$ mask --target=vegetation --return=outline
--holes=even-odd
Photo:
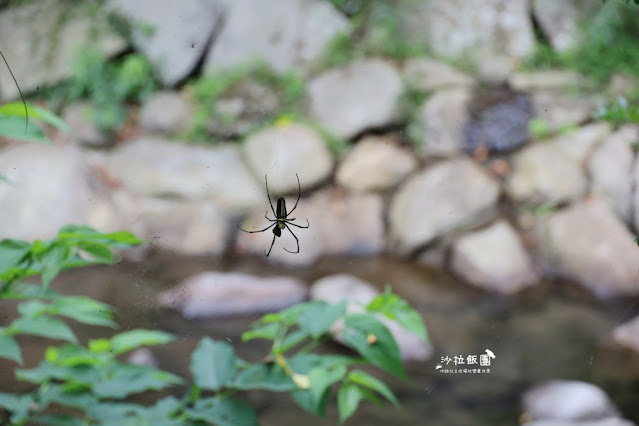
[[[541,40],[534,55],[524,63],[525,68],[531,69],[555,67],[572,69],[590,77],[601,83],[607,81],[613,73],[619,72],[634,76],[639,65],[639,46],[636,42],[639,36],[639,28],[636,24],[636,6],[619,2],[605,2],[589,20],[583,23],[582,28],[583,38],[575,50],[564,53],[556,53],[547,42]]]
[[[302,99],[306,90],[304,81],[298,73],[289,73],[281,76],[275,72],[266,64],[258,62],[243,65],[231,70],[219,71],[192,81],[187,85],[186,90],[191,99],[194,109],[190,130],[185,136],[187,140],[208,141],[212,139],[209,127],[210,121],[216,119],[222,122],[232,122],[238,119],[237,116],[219,111],[218,102],[225,95],[231,95],[247,82],[254,82],[274,90],[278,97],[280,104],[276,116],[269,116],[267,111],[261,122],[257,120],[255,127],[249,131],[274,121],[280,116],[299,114]]]
[[[49,90],[49,96],[54,109],[64,102],[71,102],[86,99],[90,102],[93,108],[90,113],[93,121],[101,131],[108,133],[116,131],[124,122],[127,116],[127,102],[133,102],[142,103],[156,90],[157,86],[154,80],[151,65],[145,57],[139,54],[132,53],[115,60],[111,61],[99,52],[92,50],[84,50],[79,53],[73,65],[73,72],[70,80]]]

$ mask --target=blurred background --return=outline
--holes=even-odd
[[[410,380],[406,383],[386,376],[402,407],[364,405],[348,423],[354,425],[549,425],[629,425],[639,421],[639,306],[638,187],[639,111],[639,5],[621,0],[367,0],[234,0],[138,1],[0,0],[0,48],[28,102],[59,113],[68,129],[45,125],[43,133],[15,131],[15,138],[0,138],[0,173],[9,184],[0,185],[0,238],[47,239],[68,223],[86,224],[104,232],[127,228],[147,243],[122,253],[117,266],[88,268],[63,274],[51,285],[62,293],[87,295],[116,307],[122,329],[142,327],[165,330],[183,337],[170,345],[135,353],[146,362],[188,376],[188,357],[202,335],[232,341],[237,352],[248,359],[259,360],[268,348],[258,342],[241,343],[240,335],[260,314],[318,296],[317,285],[330,283],[330,296],[354,300],[390,287],[420,312],[430,333],[428,344],[406,335],[396,335]],[[262,425],[338,423],[334,404],[326,419],[312,417],[293,404],[289,395],[254,392],[247,395]],[[269,226],[262,212],[272,218],[265,178],[272,203],[285,196],[289,212],[300,195],[293,222],[309,229],[292,228],[277,239],[271,232],[243,233]],[[492,352],[490,371],[481,374],[442,371],[447,358],[483,354]],[[0,69],[0,102],[21,99],[9,70]],[[0,391],[27,389],[3,359]],[[27,366],[40,359],[46,342],[32,338],[24,355]],[[107,332],[77,327],[82,340]],[[238,291],[215,290],[220,282],[236,283]]]

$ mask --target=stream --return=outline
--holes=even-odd
[[[161,368],[188,377],[189,356],[202,336],[208,335],[215,339],[230,339],[239,356],[251,361],[261,360],[269,348],[264,340],[241,343],[240,334],[259,316],[189,321],[176,312],[157,308],[154,297],[158,292],[189,276],[206,270],[243,272],[263,276],[288,274],[312,283],[316,279],[336,273],[350,273],[382,289],[388,284],[423,315],[434,349],[433,358],[424,362],[410,362],[405,365],[409,379],[405,383],[373,369],[377,375],[389,383],[401,403],[400,410],[389,404],[380,406],[364,403],[348,423],[353,426],[376,425],[517,425],[522,393],[533,385],[551,379],[583,380],[601,387],[621,409],[623,417],[639,423],[639,380],[639,357],[611,343],[610,334],[615,326],[639,314],[639,303],[632,299],[603,302],[597,300],[575,285],[560,281],[544,281],[517,295],[501,296],[477,290],[433,269],[393,258],[327,258],[307,268],[272,265],[259,258],[223,258],[214,260],[156,253],[142,262],[122,262],[115,266],[78,269],[61,274],[51,286],[62,293],[86,295],[116,307],[116,319],[122,330],[137,328],[163,329],[181,337],[176,342],[152,349]],[[246,394],[246,399],[256,410],[262,426],[298,424],[302,418],[306,426],[337,424],[336,403],[332,402],[326,419],[315,418],[299,408],[288,395],[256,391]],[[442,357],[483,353],[487,348],[494,353],[489,374],[444,373],[435,368]],[[50,341],[39,338],[25,337],[20,339],[27,367],[33,367]],[[2,361],[0,365],[0,391],[27,390],[27,384],[16,382],[13,376],[14,363]],[[113,331],[76,324],[74,328],[81,340],[107,336]],[[0,303],[3,324],[15,316],[15,303],[4,301]],[[334,343],[329,349],[340,352],[347,350]]]

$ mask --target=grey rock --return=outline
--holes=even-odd
[[[544,34],[548,39],[554,50],[560,52],[565,52],[576,48],[581,39],[579,25],[584,18],[594,9],[593,5],[588,2],[572,0],[558,2],[551,0],[532,0],[532,11]]]
[[[173,135],[187,130],[191,121],[191,108],[187,100],[182,97],[180,93],[171,91],[163,91],[152,95],[142,108],[139,119],[141,127],[147,131]]]
[[[84,102],[72,105],[66,109],[63,116],[63,120],[68,124],[71,130],[71,134],[69,137],[84,145],[97,148],[107,147],[112,145],[113,139],[98,129],[92,118],[94,112],[94,108],[91,104]]]
[[[637,127],[628,125],[609,136],[592,154],[588,161],[588,169],[591,180],[591,192],[597,195],[613,209],[622,220],[628,223],[632,222],[632,174],[635,161],[635,155],[632,149],[632,144],[637,141],[639,134]]]
[[[612,334],[612,338],[614,342],[620,345],[630,349],[636,352],[639,352],[639,317],[635,317],[634,319],[620,325],[615,328]]]
[[[597,108],[602,101],[595,97],[589,97],[582,94],[577,96],[549,90],[535,90],[531,94],[534,116],[544,121],[550,131],[556,131],[568,126],[577,125],[582,123],[591,118],[592,114]]]
[[[179,310],[186,319],[215,318],[259,314],[279,310],[301,302],[305,300],[308,292],[304,283],[295,278],[284,276],[270,277],[266,278],[240,273],[211,272],[197,274],[185,279],[180,283],[158,295],[158,302],[160,306]]]
[[[637,88],[638,82],[636,78],[632,76],[625,74],[617,73],[612,75],[609,85],[608,89],[608,93],[610,93],[611,97],[627,96],[628,93],[632,93]]]
[[[555,146],[574,162],[580,166],[585,164],[588,157],[605,139],[612,131],[611,124],[604,122],[594,122],[596,123],[587,124],[565,134],[552,138],[544,143],[551,146]]]
[[[311,117],[336,135],[343,138],[350,138],[367,129],[385,126],[395,123],[398,118],[398,102],[402,92],[402,84],[398,71],[388,62],[378,59],[368,59],[353,63],[341,68],[330,70],[321,74],[310,81],[308,85],[308,95],[309,113]]]
[[[523,426],[636,426],[636,424],[630,421],[624,419],[613,417],[615,418],[609,418],[598,420],[581,421],[559,420],[542,420],[524,423]]]
[[[99,9],[96,16],[91,17],[89,10],[79,7],[72,10],[60,6],[56,0],[38,1],[24,6],[6,8],[0,14],[0,40],[12,40],[3,44],[2,51],[19,83],[23,93],[34,92],[37,88],[54,84],[70,77],[78,48],[85,47],[99,52],[107,57],[120,53],[126,48],[126,41],[108,27],[105,10]],[[19,98],[18,90],[10,74],[6,70],[0,73],[0,99],[5,100]],[[59,26],[61,14],[68,14],[68,19],[63,26]]]
[[[465,141],[464,127],[469,118],[468,106],[471,99],[471,92],[469,88],[453,88],[438,91],[427,99],[418,114],[418,123],[424,130],[423,152],[428,155],[445,156],[455,155],[461,152]]]
[[[379,292],[368,283],[348,274],[339,274],[322,278],[314,282],[311,288],[310,293],[312,300],[323,300],[329,303],[338,303],[347,300],[347,313],[363,312],[364,308]],[[379,317],[392,334],[398,344],[403,361],[414,360],[426,360],[432,356],[432,347],[427,343],[421,340],[418,336],[407,331],[397,323],[384,317]],[[344,324],[340,322],[334,325],[331,331],[338,341],[342,341],[340,334]]]
[[[167,0],[141,0],[133,2],[124,0],[110,0],[105,8],[122,14],[133,23],[133,43],[151,62],[159,80],[167,87],[173,86],[185,78],[192,72],[204,53],[209,40],[220,24],[220,19],[224,11],[222,0],[186,0],[178,2]]]
[[[563,380],[554,380],[533,387],[527,391],[522,398],[524,411],[532,420],[549,420],[592,421],[605,419],[611,417],[618,417],[619,412],[606,394],[598,387],[587,382]]]
[[[124,187],[133,193],[145,196],[174,196],[194,200],[212,199],[222,210],[246,210],[257,205],[262,197],[258,182],[253,178],[244,164],[237,147],[228,145],[216,148],[186,145],[159,138],[144,137],[124,143],[106,159],[105,165],[111,175],[120,181]]]
[[[532,25],[529,17],[528,2],[521,0],[512,1],[504,0],[482,0],[473,3],[473,7],[469,8],[467,3],[462,0],[448,1],[430,1],[414,2],[410,0],[403,0],[397,7],[405,38],[417,42],[426,42],[436,56],[451,58],[469,58],[478,65],[511,62],[508,68],[512,68],[512,59],[523,58],[534,51],[534,37]]]
[[[510,197],[516,201],[539,205],[546,204],[554,205],[564,202],[574,201],[585,195],[587,188],[587,182],[580,166],[573,161],[555,145],[539,143],[525,148],[513,157],[513,171],[507,181],[507,191]]]
[[[478,225],[492,216],[499,196],[499,185],[485,173],[483,169],[468,159],[463,158],[441,162],[416,174],[401,186],[392,200],[389,215],[390,230],[395,243],[400,251],[410,251],[428,243],[434,239],[450,232]]]
[[[318,133],[303,124],[293,124],[266,128],[255,133],[248,137],[243,146],[244,155],[255,176],[262,180],[265,174],[269,176],[269,188],[271,196],[288,192],[298,194],[298,182],[294,174],[298,174],[302,189],[315,184],[329,177],[333,166],[333,158],[325,143]]]
[[[88,165],[87,161],[78,148],[71,146],[61,148],[48,145],[29,144],[16,146],[3,151],[0,157],[0,173],[9,179],[9,183],[0,184],[0,199],[4,208],[0,210],[0,238],[45,239],[53,237],[61,227],[70,224],[85,224],[90,226],[105,225],[110,223],[95,223],[93,219],[100,219],[95,214],[94,208],[103,208],[104,204],[108,204],[108,195]],[[113,230],[102,228],[103,232]]]
[[[576,88],[585,87],[588,83],[585,76],[574,71],[562,70],[540,70],[536,71],[520,71],[512,73],[509,78],[509,84],[512,89],[516,90],[527,91],[544,89],[553,90],[564,90],[571,87]]]
[[[472,77],[462,72],[443,62],[428,58],[413,58],[406,61],[403,66],[402,72],[405,82],[412,88],[423,91],[431,91],[452,86],[471,86],[474,82]]]
[[[540,251],[556,275],[573,280],[582,285],[599,297],[610,297],[639,294],[639,283],[637,279],[637,265],[639,261],[639,255],[634,241],[635,237],[607,205],[600,201],[594,201],[578,203],[566,209],[553,214],[542,223],[539,229],[539,245]]]
[[[367,136],[361,140],[351,149],[337,169],[336,178],[337,183],[347,188],[358,191],[382,191],[392,187],[417,168],[417,161],[408,151],[399,147],[392,138],[381,136]]]
[[[514,293],[534,283],[537,278],[530,258],[526,252],[516,232],[507,222],[501,220],[484,229],[467,234],[454,243],[452,249],[451,267],[455,273],[469,282],[487,290],[497,291],[503,293]]]
[[[220,255],[226,247],[226,238],[229,230],[227,221],[225,216],[213,203],[200,201],[182,201],[145,197],[140,197],[121,191],[114,193],[114,202],[122,221],[126,227],[139,237],[149,241],[151,245],[160,247],[189,255]]]
[[[220,32],[209,49],[204,65],[205,73],[217,69],[228,69],[256,59],[262,59],[278,72],[290,71],[297,66],[304,66],[319,58],[330,41],[338,34],[350,31],[350,25],[347,19],[336,10],[330,3],[317,0],[283,0],[276,2],[264,2],[260,0],[236,0],[226,2],[227,9]]]

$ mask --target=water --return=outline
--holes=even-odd
[[[239,318],[187,321],[176,312],[156,308],[155,294],[186,277],[205,270],[238,271],[261,275],[289,274],[308,281],[336,273],[351,273],[382,289],[387,283],[423,315],[436,351],[430,361],[406,363],[409,382],[404,382],[376,372],[390,384],[401,403],[401,410],[388,405],[380,407],[365,403],[349,423],[354,426],[435,424],[440,425],[514,425],[521,413],[520,401],[522,392],[534,384],[551,379],[571,379],[588,381],[602,387],[621,408],[626,418],[639,422],[639,385],[634,378],[639,372],[639,357],[612,344],[608,338],[614,327],[638,314],[639,307],[633,299],[605,303],[596,300],[576,286],[561,282],[543,282],[521,294],[507,297],[486,293],[456,281],[445,274],[412,263],[390,259],[326,259],[309,268],[287,268],[268,264],[262,259],[223,259],[189,258],[157,254],[142,263],[124,263],[111,267],[86,268],[65,273],[51,285],[63,293],[84,294],[115,306],[121,330],[144,327],[166,330],[181,336],[175,343],[152,349],[163,369],[188,377],[189,355],[201,337],[207,335],[220,340],[229,339],[241,357],[258,362],[267,352],[266,342],[241,343],[240,335],[257,316]],[[327,419],[314,418],[297,407],[287,394],[252,392],[245,396],[258,413],[261,424],[267,426],[298,424],[302,418],[306,426],[337,424],[336,406],[332,403]],[[486,348],[495,353],[490,374],[444,374],[434,369],[442,356],[483,354]],[[33,366],[40,359],[46,340],[37,338],[22,339],[27,366]],[[27,389],[26,384],[15,384],[8,363],[0,361],[0,391]],[[82,341],[108,335],[108,329],[77,326],[76,330]],[[15,314],[10,302],[1,302],[2,323]],[[344,348],[332,344],[329,349],[344,352]]]

